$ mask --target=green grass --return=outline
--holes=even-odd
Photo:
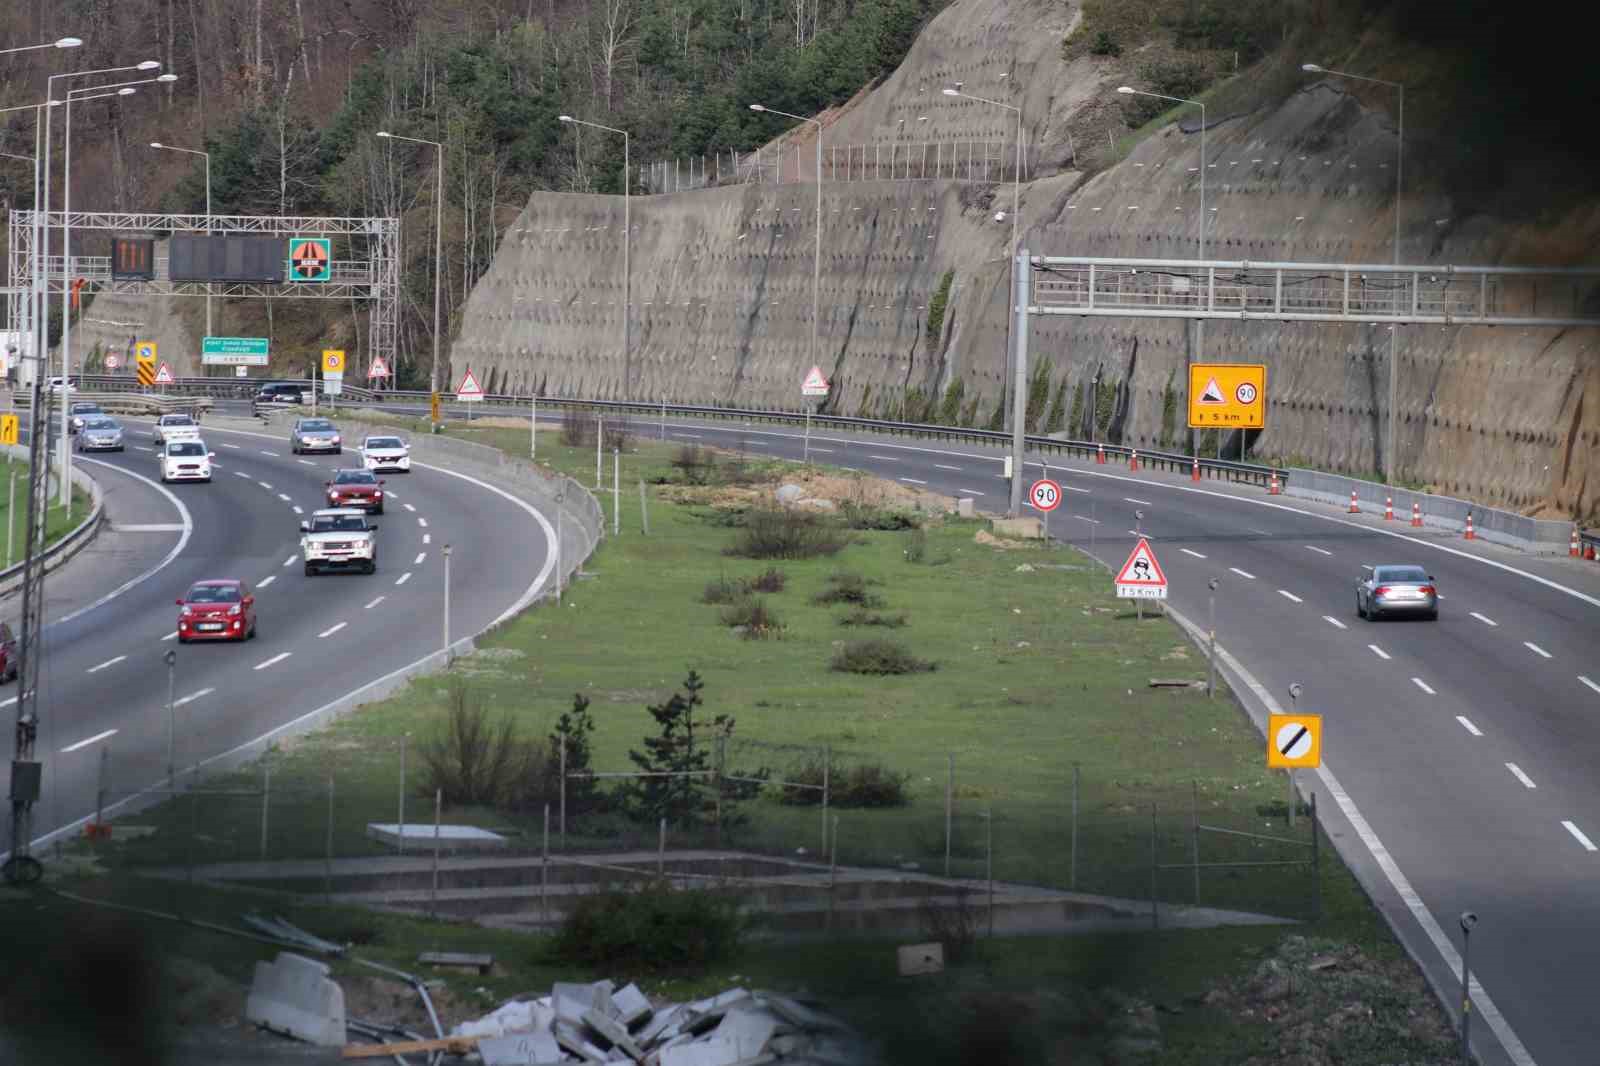
[[[11,556],[3,564],[9,566],[22,560],[27,529],[27,463],[14,459],[0,469],[0,524],[10,522]],[[54,493],[46,521],[46,545],[53,543],[81,523],[91,507],[91,499],[87,493],[74,488],[71,517],[58,505]],[[16,473],[15,508],[10,505],[10,480],[12,471]],[[4,545],[0,543],[0,553],[5,551]]]

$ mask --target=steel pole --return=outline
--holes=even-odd
[[[433,349],[430,392],[436,396],[439,391],[440,321],[440,308],[442,267],[443,145],[436,143],[436,189],[435,264],[433,320]]]
[[[820,251],[822,226],[821,211],[821,159],[823,128],[821,123],[813,121],[817,128],[815,150],[815,180],[816,184],[815,197],[815,224],[813,286],[813,310],[811,334],[811,360],[814,366],[819,365],[817,352],[818,340],[820,297]]]
[[[175,790],[175,674],[176,652],[169,650],[164,656],[168,671],[168,689],[167,712],[169,728],[167,757],[168,791]]]
[[[1027,354],[1028,311],[1027,298],[1031,283],[1030,263],[1027,250],[1023,249],[1013,258],[1013,328],[1015,343],[1013,347],[1015,359],[1014,376],[1012,443],[1013,468],[1010,489],[1009,516],[1015,518],[1021,515],[1026,392],[1025,385]]]
[[[212,195],[210,153],[206,151],[203,155],[205,162],[206,197],[206,227],[208,238],[212,229]],[[206,285],[206,336],[213,336],[213,318],[212,283],[208,281]]]
[[[444,656],[446,667],[450,662],[450,569],[451,547],[447,543],[443,549],[444,571],[443,620],[443,646]]]
[[[1393,485],[1395,481],[1395,458],[1397,450],[1397,368],[1398,323],[1391,325],[1391,348],[1389,364],[1388,411],[1388,436],[1385,457],[1385,479],[1387,484]],[[1401,238],[1404,96],[1404,85],[1397,84],[1399,95],[1397,149],[1394,260],[1396,269],[1400,264],[1400,242]]]
[[[622,310],[623,326],[623,348],[624,386],[628,398],[632,398],[631,384],[628,379],[631,371],[630,357],[631,337],[631,272],[630,267],[631,239],[630,140],[629,134],[623,131],[625,160],[623,178],[624,192],[624,297]]]
[[[70,302],[72,293],[70,259],[70,176],[71,154],[71,92],[69,91],[64,104],[65,112],[63,189],[63,253],[61,361],[63,378],[60,411],[60,437],[59,444],[62,473],[59,491],[59,505],[70,509],[71,495],[71,479],[70,475],[71,455],[68,445],[68,423],[70,375]],[[41,419],[36,425],[43,424],[45,420]]]
[[[1471,1066],[1470,1037],[1471,1004],[1470,987],[1470,930],[1464,927],[1461,977],[1462,995],[1460,1044],[1460,1061],[1463,1066]]]

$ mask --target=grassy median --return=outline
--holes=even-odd
[[[2,564],[7,567],[22,561],[27,527],[27,500],[28,470],[26,461],[12,459],[0,468],[0,524],[9,523],[9,535],[1,532],[0,536],[9,536],[10,554]],[[71,514],[59,505],[56,494],[52,493],[46,524],[46,545],[53,543],[81,523],[91,507],[90,495],[74,487]],[[6,552],[6,545],[0,545],[0,552]],[[14,489],[12,481],[13,473],[15,477]]]

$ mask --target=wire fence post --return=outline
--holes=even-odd
[[[1296,798],[1295,794],[1293,772],[1292,768],[1285,770],[1287,793],[1288,817],[1288,825],[1291,830],[1296,827]]]
[[[544,803],[541,873],[540,910],[541,927],[548,926],[548,907],[547,903],[548,877],[550,858],[549,845],[550,837],[550,803]]]
[[[644,481],[642,478],[638,481],[641,519],[641,527],[643,535],[648,536],[650,532],[649,527],[649,515],[648,511],[646,490]]]
[[[566,833],[566,821],[567,763],[566,734],[561,734],[559,747],[560,755],[559,830],[560,846],[564,852],[567,846]]]
[[[195,786],[191,783],[189,787],[190,830],[186,852],[187,879],[191,888],[194,881],[194,847],[198,832],[198,798]]]
[[[435,798],[435,807],[432,872],[429,906],[429,918],[434,919],[437,915],[437,902],[440,850],[440,829],[442,798],[442,789],[436,789]]]
[[[827,929],[831,932],[834,922],[836,895],[837,840],[838,830],[838,815],[833,815],[830,838],[828,842],[829,870],[828,888],[829,892],[829,905],[827,921]]]
[[[407,734],[402,734],[400,738],[397,822],[397,847],[398,853],[403,854],[405,850],[405,807],[406,785],[406,756]]]
[[[1076,884],[1080,784],[1081,766],[1074,762],[1072,786],[1071,826],[1069,881],[1069,890],[1076,891]]]
[[[827,852],[829,844],[829,813],[831,794],[831,745],[825,745],[824,752],[822,802],[823,852]]]
[[[723,800],[726,742],[726,734],[719,734],[716,739],[715,760],[713,778],[715,785],[715,821],[714,825],[715,845],[719,850],[722,846],[723,816]]]
[[[985,811],[986,836],[986,874],[988,898],[988,938],[992,940],[994,935],[994,895],[992,829],[992,808]]]
[[[659,819],[658,832],[658,853],[657,870],[658,878],[664,878],[664,870],[667,824],[667,820],[664,816]]]
[[[614,472],[613,495],[613,535],[620,535],[620,448],[614,448]]]
[[[954,763],[953,753],[947,753],[947,781],[945,799],[945,827],[944,876],[949,877],[951,872],[952,837],[953,821]]]
[[[1159,924],[1157,898],[1157,878],[1158,874],[1157,863],[1157,804],[1152,803],[1151,816],[1150,851],[1150,902],[1152,929],[1159,929]]]
[[[597,435],[596,446],[596,468],[595,487],[597,491],[603,490],[603,416],[596,416]]]
[[[109,752],[110,744],[101,749],[98,767],[94,825],[97,833],[104,824],[103,812],[108,771]]]
[[[268,843],[270,796],[270,767],[263,767],[263,774],[261,820],[260,845],[260,861],[266,861],[268,853]]]
[[[665,430],[667,410],[667,403],[664,397],[661,402],[661,418],[659,439],[664,443],[665,437]]]
[[[334,776],[330,773],[328,780],[327,795],[327,813],[325,843],[325,862],[324,866],[325,884],[325,897],[331,898],[331,868],[333,852],[334,826],[334,809],[335,795]]]
[[[1320,832],[1315,791],[1309,793],[1309,813],[1311,825],[1312,874],[1313,878],[1313,921],[1320,921],[1322,916],[1322,897],[1320,875],[1320,853],[1319,838]]]
[[[1198,780],[1192,780],[1192,815],[1191,822],[1192,844],[1193,884],[1193,899],[1196,906],[1200,905],[1200,832],[1198,818]]]

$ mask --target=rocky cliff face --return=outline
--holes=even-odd
[[[1025,85],[1021,245],[1038,254],[1183,258],[1200,254],[1199,122],[1170,125],[1141,141],[1118,164],[1087,178],[1071,165],[1088,131],[1122,132],[1111,112],[1119,71],[1090,59],[1063,61],[1059,42],[1076,15],[1058,4],[961,0],[932,23],[894,77],[824,120],[820,310],[812,355],[812,269],[816,186],[810,128],[770,149],[783,183],[735,184],[631,200],[631,327],[624,355],[622,203],[617,198],[537,194],[508,233],[493,270],[470,298],[452,357],[455,378],[469,365],[503,389],[542,388],[546,393],[800,408],[799,382],[813,361],[835,380],[829,410],[893,414],[959,387],[961,417],[987,422],[1000,399],[1006,354],[1013,112],[940,93],[947,84],[988,99],[1015,103],[1009,84]],[[1400,477],[1439,491],[1548,514],[1600,516],[1600,330],[1402,327],[1399,341]],[[1206,132],[1206,252],[1212,258],[1385,263],[1394,257],[1395,126],[1333,83],[1309,81],[1278,108],[1212,120]],[[1208,322],[1196,359],[1268,364],[1269,427],[1250,443],[1252,454],[1362,475],[1383,466],[1389,345],[1386,327]],[[1049,364],[1050,383],[1035,428],[1066,413],[1099,370],[1123,388],[1113,434],[1151,448],[1182,434],[1183,373],[1191,341],[1186,324],[1158,320],[1049,318],[1035,324],[1029,351]],[[1405,263],[1575,265],[1600,229],[1600,209],[1534,229],[1483,216],[1455,217],[1448,195],[1407,190],[1400,253]],[[930,330],[929,313],[943,291],[945,312]]]

